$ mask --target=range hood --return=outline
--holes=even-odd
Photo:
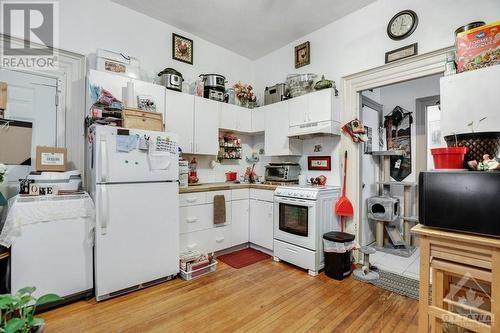
[[[335,136],[341,134],[341,124],[336,121],[322,121],[320,122],[315,122],[293,126],[289,128],[289,132],[288,137],[291,138],[302,139],[306,139],[315,137],[320,136]]]

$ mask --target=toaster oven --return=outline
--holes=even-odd
[[[300,172],[300,165],[296,163],[271,163],[265,167],[265,181],[282,182],[294,182],[298,181]]]

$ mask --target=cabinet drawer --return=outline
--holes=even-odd
[[[224,195],[226,203],[231,201],[231,190],[225,190],[221,191],[212,191],[206,192],[207,196],[207,203],[212,203],[213,205],[213,200],[214,196],[219,195]]]
[[[212,233],[212,229],[203,230],[182,234],[180,236],[180,249],[179,247],[180,252],[184,252],[188,250],[211,251],[212,246],[210,244]]]
[[[279,258],[279,259],[293,264],[308,270],[315,270],[315,252],[277,240],[274,240],[274,246],[273,250],[274,252],[274,256]]]
[[[241,200],[248,199],[249,197],[249,189],[239,189],[235,190],[232,190],[231,193],[232,200]]]
[[[231,225],[225,225],[227,226],[216,227],[212,229],[211,230],[211,243],[212,249],[209,251],[219,251],[228,248],[232,246],[231,235]]]
[[[186,206],[199,205],[207,203],[207,198],[206,193],[208,192],[198,192],[196,193],[184,193],[179,195],[180,201],[180,206]]]
[[[273,202],[274,195],[274,191],[272,190],[254,189],[250,189],[250,198],[253,199],[271,202]]]
[[[137,109],[123,109],[122,111],[122,115],[126,117],[136,117],[147,118],[157,120],[163,120],[163,116],[162,113],[158,112],[153,112],[145,111]]]
[[[204,205],[188,206],[180,208],[180,234],[195,231],[209,229],[213,227],[213,212],[212,205],[206,204]]]
[[[123,127],[128,128],[148,130],[155,131],[163,131],[163,121],[161,120],[144,117],[130,116],[123,116]]]

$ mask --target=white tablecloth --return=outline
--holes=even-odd
[[[95,209],[94,204],[91,198],[86,192],[82,194],[50,196],[39,196],[33,197],[17,195],[9,200],[8,210],[0,236],[0,244],[6,247],[10,247],[14,242],[16,237],[20,236],[22,231],[22,226],[37,223],[41,223],[59,220],[69,220],[81,218],[88,218],[92,221],[89,233],[89,241],[93,242],[93,232],[95,225]]]

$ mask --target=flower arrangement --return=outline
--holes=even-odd
[[[4,182],[5,178],[5,176],[7,173],[7,168],[4,164],[0,163],[0,184]]]
[[[239,101],[243,104],[245,104],[249,102],[256,102],[256,95],[254,94],[252,85],[248,84],[244,84],[238,81],[234,86],[233,85],[237,97]]]

